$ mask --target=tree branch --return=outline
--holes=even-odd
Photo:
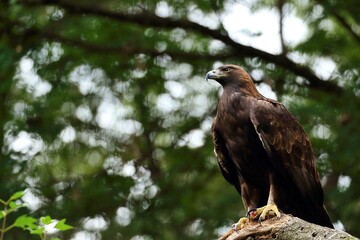
[[[338,240],[336,239],[352,240],[357,238],[349,234],[344,232],[310,223],[296,217],[290,215],[282,214],[280,219],[273,218],[265,221],[260,225],[256,222],[248,224],[242,229],[237,231],[231,230],[223,236],[218,239],[221,240],[243,240],[266,239],[289,240],[298,240],[321,239],[331,239]]]
[[[280,41],[282,50],[281,54],[284,55],[288,54],[287,53],[287,48],[284,39],[283,29],[284,11],[284,0],[278,0],[277,2],[277,6],[279,13],[279,29]]]
[[[189,52],[184,51],[168,50],[160,51],[156,49],[152,48],[141,48],[137,46],[130,43],[124,44],[120,46],[111,45],[97,44],[78,39],[70,38],[65,37],[58,33],[54,31],[54,28],[42,29],[34,27],[30,27],[32,28],[28,28],[22,32],[18,32],[16,36],[17,38],[20,37],[29,40],[29,38],[36,36],[41,39],[55,41],[60,42],[67,45],[71,47],[76,47],[93,52],[103,53],[128,56],[133,56],[137,54],[145,54],[154,57],[160,56],[167,55],[175,59],[207,60],[211,60],[215,61],[220,59],[224,59],[235,58],[237,55],[231,52],[226,53],[224,52],[215,54],[211,54],[201,53],[193,51]],[[22,22],[16,20],[14,21],[9,21],[0,16],[0,21],[7,21],[7,28],[17,27],[26,28]],[[4,34],[8,34],[12,31],[7,30]],[[0,33],[2,32],[0,28]]]
[[[317,90],[329,92],[336,94],[341,94],[345,91],[332,81],[325,81],[316,76],[310,68],[296,63],[291,60],[284,55],[276,55],[248,46],[243,45],[232,40],[226,32],[218,30],[214,30],[186,19],[179,19],[163,18],[148,12],[143,12],[140,14],[132,14],[110,11],[105,9],[97,8],[90,6],[75,4],[73,2],[60,0],[45,0],[41,1],[31,0],[24,0],[23,3],[35,5],[37,4],[54,5],[65,9],[69,12],[80,14],[91,14],[97,16],[111,18],[111,19],[124,22],[124,21],[129,22],[143,26],[149,26],[159,28],[181,28],[199,33],[203,35],[208,36],[221,41],[232,48],[232,55],[237,55],[240,57],[257,57],[265,61],[273,63],[286,69],[292,72],[296,75],[306,78],[309,82],[309,86]]]
[[[205,54],[203,53],[179,51],[169,50],[160,51],[156,49],[139,48],[138,46],[133,45],[129,44],[125,44],[120,46],[112,46],[100,44],[96,44],[77,39],[69,38],[63,36],[59,34],[52,31],[46,30],[42,30],[35,28],[29,28],[24,34],[25,37],[36,36],[49,40],[56,41],[66,44],[72,47],[77,47],[93,52],[105,53],[118,55],[129,56],[133,56],[137,54],[145,54],[154,57],[160,56],[167,55],[175,59],[207,60],[211,60],[215,61],[221,59],[226,59],[236,57],[236,55],[232,53]]]

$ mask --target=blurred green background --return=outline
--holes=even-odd
[[[5,199],[17,191],[28,189],[23,199],[29,207],[22,212],[38,216],[50,215],[58,219],[65,218],[76,229],[55,235],[62,239],[213,239],[245,214],[240,196],[222,177],[214,156],[210,128],[221,89],[217,83],[203,81],[206,72],[224,63],[234,63],[242,66],[251,74],[260,90],[266,95],[283,102],[298,119],[311,138],[325,193],[325,204],[336,227],[360,237],[359,219],[360,215],[360,77],[360,2],[356,0],[306,0],[248,0],[244,1],[196,0],[139,1],[127,0],[81,1],[59,0],[0,0],[0,198]],[[15,229],[6,234],[6,239],[32,239],[28,233]]]

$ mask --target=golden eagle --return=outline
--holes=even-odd
[[[321,185],[315,163],[313,151],[308,137],[298,122],[281,103],[263,96],[258,92],[251,78],[244,69],[236,65],[225,65],[207,73],[206,78],[215,80],[222,85],[224,90],[218,104],[217,113],[212,126],[214,146],[214,151],[217,157],[219,166],[225,179],[233,185],[242,197],[243,203],[248,212],[249,219],[262,221],[271,213],[280,216],[279,208],[284,213],[291,214],[310,222],[324,226],[334,228],[323,204],[324,199]],[[247,222],[248,218],[241,218],[234,228],[240,228]]]

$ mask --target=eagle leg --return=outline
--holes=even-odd
[[[275,187],[273,183],[273,177],[274,176],[270,175],[270,185],[268,201],[266,206],[259,208],[256,211],[256,216],[260,215],[258,220],[261,225],[261,221],[265,220],[268,215],[270,219],[272,217],[274,216],[274,215],[279,218],[280,218],[281,215],[279,210],[274,201],[275,191]]]

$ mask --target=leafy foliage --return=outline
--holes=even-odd
[[[2,222],[0,230],[0,240],[5,239],[4,236],[6,234],[11,230],[15,228],[20,228],[29,232],[34,235],[38,235],[41,240],[47,239],[47,231],[46,227],[51,225],[51,224],[55,223],[54,228],[58,230],[63,231],[69,230],[73,228],[72,226],[65,224],[66,218],[55,222],[50,216],[42,217],[41,216],[40,221],[30,216],[26,215],[22,215],[16,218],[12,224],[7,226],[7,222],[6,220],[9,214],[15,212],[21,208],[26,206],[24,205],[26,204],[18,203],[25,193],[25,191],[18,191],[11,196],[7,201],[0,199],[0,203],[2,204],[4,208],[0,214],[0,219],[2,219]],[[59,239],[54,237],[52,240]]]
[[[41,235],[40,224],[54,223],[50,216],[68,220],[77,230],[61,232],[57,237],[67,239],[85,237],[97,239],[179,239],[200,239],[213,238],[223,229],[245,214],[236,191],[223,180],[214,157],[210,129],[218,97],[218,85],[203,81],[205,73],[221,63],[233,63],[241,65],[251,73],[259,87],[269,86],[299,120],[311,138],[323,178],[326,206],[334,222],[343,225],[349,233],[360,236],[358,225],[360,191],[356,184],[360,181],[359,119],[359,23],[359,4],[358,0],[310,1],[278,1],[258,0],[242,2],[234,1],[199,1],[187,0],[149,1],[122,1],[6,0],[0,2],[0,145],[0,196],[9,196],[8,208],[0,213],[0,217]],[[271,12],[282,16],[283,20],[295,16],[306,25],[307,32],[302,41],[291,42],[284,39],[281,51],[275,54],[241,43],[224,25],[223,19],[237,4],[256,13]],[[7,239],[32,239],[18,227],[6,233]],[[255,29],[241,29],[250,36],[249,44],[263,35]],[[28,200],[32,218],[25,215],[26,209],[17,201],[21,198]],[[61,220],[56,225],[60,231],[70,227]],[[13,194],[18,188],[27,189],[27,195]],[[322,74],[326,66],[333,66],[330,73]],[[15,210],[24,218],[12,215]]]

